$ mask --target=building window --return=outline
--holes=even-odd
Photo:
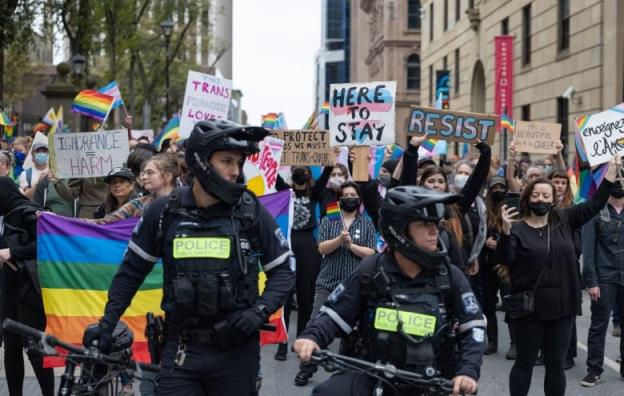
[[[408,0],[408,29],[421,29],[420,8],[420,0]]]
[[[331,62],[325,64],[325,94],[324,99],[325,101],[329,100],[330,84],[343,83],[349,82],[346,74],[347,72],[347,68],[344,62]]]
[[[433,41],[434,33],[434,5],[433,0],[430,5],[429,20],[429,29],[430,41]]]
[[[448,28],[448,0],[444,0],[443,17],[443,29],[445,32]]]
[[[569,49],[570,33],[570,0],[559,0],[558,15],[558,50],[563,51]]]
[[[470,9],[474,9],[475,7],[474,0],[469,0],[468,3],[468,8]]]
[[[455,3],[455,20],[458,21],[460,20],[461,16],[461,0],[456,0]]]
[[[344,7],[343,0],[328,0],[327,3],[326,28],[327,40],[336,39],[344,39],[343,34],[344,30],[343,27],[344,19],[343,15]]]
[[[407,90],[420,90],[420,57],[416,54],[411,54],[407,59],[406,67],[407,75]]]
[[[531,116],[530,111],[531,107],[530,104],[526,104],[526,105],[521,106],[521,120],[524,121],[529,121],[531,120]]]
[[[432,104],[434,103],[433,92],[434,81],[433,70],[433,65],[430,65],[429,68],[429,78],[430,82],[429,87],[429,95],[430,103]]]
[[[454,71],[455,77],[454,76],[455,93],[459,95],[460,89],[460,50],[458,47],[455,51],[455,73]]]
[[[525,65],[530,64],[531,60],[531,4],[527,4],[523,9],[522,14],[522,64]]]
[[[448,63],[447,56],[444,56],[443,59],[443,68],[441,69],[445,70],[448,70]]]
[[[562,124],[561,131],[561,140],[564,147],[562,151],[563,158],[567,158],[568,144],[569,127],[568,123],[569,113],[569,102],[567,98],[561,97],[557,97],[557,123]]]
[[[509,17],[505,18],[501,21],[501,34],[504,35],[508,35],[509,33]]]

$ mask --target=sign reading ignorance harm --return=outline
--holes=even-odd
[[[624,102],[616,107],[600,113],[580,117],[577,121],[577,126],[586,151],[588,161],[591,167],[610,161],[613,157],[624,154]]]
[[[58,178],[82,178],[107,176],[112,169],[123,166],[127,159],[129,151],[127,130],[111,130],[106,131],[54,134],[54,143],[56,154],[56,173]]]
[[[395,103],[396,81],[383,82],[362,83],[354,84],[330,84],[330,107],[329,114],[330,146],[362,146],[390,144],[395,143]]]
[[[514,129],[513,138],[517,152],[523,152],[541,154],[555,154],[557,151],[556,146],[556,142],[560,141],[561,129],[561,124],[529,121],[516,121]]]
[[[188,72],[187,82],[182,113],[180,120],[180,136],[185,138],[189,137],[195,124],[200,121],[216,119],[227,119],[232,90],[232,81],[206,74],[193,71]]]
[[[470,143],[474,143],[478,140],[486,142],[491,146],[494,141],[496,132],[497,116],[475,113],[458,112],[441,110],[425,107],[413,106],[408,127],[408,135],[421,135],[426,134],[435,139],[450,141],[456,141]]]
[[[324,165],[330,163],[330,159],[333,151],[329,145],[329,135],[328,131],[322,130],[285,130],[272,133],[279,139],[284,141],[284,149],[280,165],[285,166],[305,166]]]

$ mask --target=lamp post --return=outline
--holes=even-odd
[[[85,71],[86,59],[83,55],[79,54],[75,54],[71,59],[71,66],[75,81],[79,91],[82,89],[82,77]],[[78,126],[79,130],[84,131],[88,131],[88,119],[83,116],[79,116],[79,122]]]
[[[169,100],[170,80],[169,69],[170,63],[170,59],[169,48],[170,40],[173,30],[173,23],[170,19],[165,21],[161,22],[160,26],[165,37],[166,62],[166,117],[169,118]]]

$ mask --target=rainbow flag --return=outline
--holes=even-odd
[[[421,147],[425,150],[429,152],[433,152],[438,141],[437,139],[429,139],[422,143]]]
[[[111,96],[115,98],[115,100],[111,108],[113,110],[119,107],[125,105],[122,98],[121,93],[117,84],[115,80],[111,82],[97,91],[100,93]]]
[[[266,129],[271,130],[281,130],[286,129],[286,123],[285,119],[284,114],[280,112],[281,113],[269,113],[262,116],[262,122],[261,126]]]
[[[76,96],[72,105],[71,111],[82,114],[88,117],[101,121],[105,120],[113,105],[115,98],[111,96],[97,92],[93,90],[83,90]]]
[[[5,113],[0,111],[0,125],[5,126],[12,126],[13,124],[13,123],[10,117],[8,117]]]
[[[580,135],[580,131],[584,128],[589,119],[589,116],[582,116],[576,119],[576,125],[574,137],[575,137],[575,142],[576,150],[577,154],[582,162],[588,162],[588,160],[585,149],[584,144]]]
[[[510,132],[514,133],[514,120],[506,114],[502,114],[500,117],[500,124],[499,124],[501,128],[507,128]]]
[[[47,124],[48,125],[53,125],[56,121],[56,112],[55,112],[53,107],[51,107],[42,119],[42,122]]]
[[[152,143],[156,148],[160,151],[164,140],[169,139],[173,140],[175,143],[179,138],[180,118],[176,113],[164,127],[160,134],[156,137]]]
[[[341,213],[340,210],[339,204],[337,201],[331,203],[327,205],[326,210],[326,215],[329,221],[341,221],[342,219]]]
[[[328,101],[325,101],[321,106],[320,108],[319,115],[322,114],[329,114],[330,107]]]
[[[313,112],[308,119],[304,125],[302,129],[306,130],[313,129],[317,128],[318,125],[317,116],[316,112]]]
[[[111,281],[118,269],[138,218],[129,219],[106,225],[94,225],[70,218],[44,213],[38,220],[37,258],[40,281],[47,321],[46,332],[57,336],[73,344],[80,345],[85,326],[98,321],[103,314]],[[163,315],[161,308],[163,267],[160,260],[148,275],[136,294],[130,306],[121,318],[134,333],[133,356],[140,361],[149,362],[148,346],[144,333],[146,312],[153,312],[157,315]],[[283,233],[288,239],[292,220],[293,200],[289,189],[274,194],[263,196],[258,199],[275,218]],[[282,342],[288,339],[281,309],[271,316],[270,322],[277,326],[277,332],[261,332],[261,344]],[[46,358],[46,367],[56,367],[64,365],[61,358]],[[259,278],[259,286],[262,291],[266,277],[262,272]]]

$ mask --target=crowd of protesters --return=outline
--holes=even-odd
[[[510,395],[527,395],[534,365],[545,364],[544,392],[548,395],[565,395],[566,370],[574,365],[577,338],[575,320],[581,313],[582,289],[587,289],[591,302],[591,323],[588,339],[587,374],[580,383],[585,386],[596,385],[603,371],[605,340],[610,320],[613,324],[612,336],[619,337],[624,297],[624,226],[624,194],[620,164],[612,164],[597,192],[585,203],[575,204],[560,145],[558,154],[532,160],[527,154],[517,153],[512,143],[509,149],[507,162],[502,164],[485,142],[478,142],[465,158],[435,159],[418,155],[425,138],[411,137],[401,159],[385,159],[378,176],[362,183],[350,181],[353,153],[346,164],[334,163],[324,167],[315,181],[311,167],[293,167],[278,179],[277,188],[294,190],[294,211],[290,244],[296,258],[296,287],[284,313],[288,325],[291,309],[298,308],[296,335],[302,332],[310,318],[318,314],[328,296],[358,265],[362,258],[385,248],[380,240],[376,214],[387,189],[400,185],[419,185],[432,190],[460,192],[462,199],[446,207],[439,240],[447,248],[451,262],[465,272],[487,319],[487,355],[499,352],[497,310],[504,309],[503,296],[533,289],[536,309],[528,315],[514,318],[506,314],[504,319],[511,338],[506,358],[515,361],[509,377]],[[1,299],[2,318],[12,318],[43,330],[45,318],[36,269],[36,211],[47,211],[101,225],[141,215],[147,205],[159,197],[169,195],[176,187],[193,182],[181,159],[185,142],[166,141],[158,152],[148,138],[130,139],[131,150],[125,167],[113,169],[105,178],[59,179],[50,168],[47,143],[33,143],[30,138],[19,137],[1,144],[0,160],[0,261],[2,278]],[[21,340],[5,332],[4,360],[10,395],[20,395],[25,374]],[[53,395],[53,371],[43,368],[40,357],[28,355],[44,395]],[[306,386],[316,367],[302,364],[294,384]],[[328,207],[339,202],[340,222],[328,219]],[[274,359],[286,360],[289,344],[280,344]],[[25,167],[29,154],[32,164]]]

